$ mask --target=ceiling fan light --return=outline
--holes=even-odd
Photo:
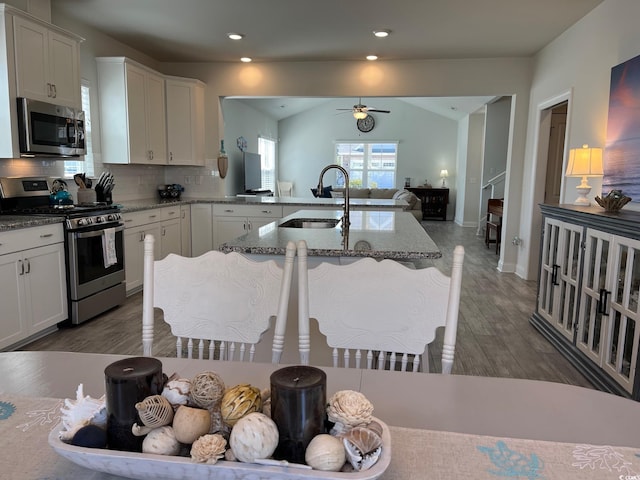
[[[366,59],[370,61],[374,61],[378,59],[378,56],[376,55],[368,55],[367,54]]]
[[[249,63],[253,60],[251,58],[247,57],[241,57],[241,62],[245,63]]]
[[[227,34],[228,38],[234,40],[239,40],[243,39],[245,35],[240,33],[231,32]]]
[[[355,119],[363,119],[367,117],[368,115],[366,112],[362,111],[355,111],[354,110],[353,115]]]

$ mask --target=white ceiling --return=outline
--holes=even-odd
[[[391,60],[476,58],[532,56],[604,0],[253,0],[51,0],[53,16],[64,15],[88,25],[162,62],[238,62],[241,56],[249,56],[256,62],[327,61],[362,61],[367,54],[377,54],[380,61]],[[407,102],[457,120],[476,110],[489,101],[491,97],[403,98]],[[316,98],[250,99],[251,105],[280,120],[329,99]],[[391,29],[391,35],[383,40],[372,35],[375,29]],[[232,41],[225,36],[229,32],[245,33],[244,40]],[[346,106],[354,105],[356,99],[345,99]]]
[[[292,61],[362,60],[369,54],[377,54],[382,60],[405,59],[472,58],[527,56],[533,55],[599,4],[601,0],[267,0],[51,0],[54,16],[59,13],[76,19],[146,53],[158,61],[175,62],[193,62],[238,61],[240,56],[248,56],[259,62]],[[372,30],[388,28],[393,32],[387,39],[374,38]],[[247,35],[242,41],[231,41],[225,35],[229,32],[239,32]]]

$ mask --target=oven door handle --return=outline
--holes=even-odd
[[[73,235],[77,238],[89,238],[93,237],[102,236],[104,232],[105,229],[99,229],[101,230],[97,230],[89,232],[77,232]],[[124,230],[124,226],[120,225],[122,226],[115,227],[115,232],[120,232]]]

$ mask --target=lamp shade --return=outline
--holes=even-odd
[[[448,176],[448,170],[446,169],[442,169],[440,173],[440,177],[443,178],[449,177]]]
[[[603,176],[603,154],[601,148],[592,148],[585,144],[580,148],[575,148],[570,150],[569,160],[566,173],[567,176],[585,177]]]

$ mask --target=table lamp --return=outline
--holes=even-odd
[[[446,169],[442,169],[440,173],[440,177],[442,178],[442,186],[444,189],[445,185],[445,180],[448,176],[448,170]]]
[[[576,188],[578,196],[574,203],[576,205],[590,206],[590,202],[587,196],[590,192],[592,188],[587,181],[587,177],[594,177],[603,176],[603,157],[601,148],[592,148],[585,144],[580,148],[575,148],[570,150],[569,160],[566,173],[566,176],[575,177],[582,177],[581,182]]]

